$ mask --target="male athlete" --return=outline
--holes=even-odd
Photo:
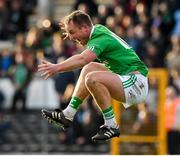
[[[52,111],[42,110],[42,115],[50,122],[56,123],[60,124],[63,129],[67,129],[71,124],[75,115],[84,99],[90,95],[93,97],[103,115],[104,121],[104,125],[102,125],[96,135],[92,137],[92,141],[105,141],[113,137],[119,137],[120,133],[119,127],[115,119],[115,118],[112,106],[112,98],[113,98],[123,103],[124,107],[126,108],[132,105],[144,102],[148,93],[148,83],[147,78],[148,70],[144,63],[139,58],[131,47],[119,37],[104,26],[99,24],[93,25],[89,15],[81,11],[77,10],[68,15],[60,26],[66,31],[66,37],[77,42],[86,47],[86,49],[80,54],[75,55],[60,63],[53,64],[44,60],[38,67],[38,71],[44,72],[41,74],[46,79],[55,74],[70,71],[78,68],[82,68],[81,73],[78,80],[69,105],[63,111],[59,110]],[[101,63],[92,62],[97,58]]]

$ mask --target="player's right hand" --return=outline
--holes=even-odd
[[[57,64],[54,64],[47,61],[43,60],[41,64],[39,65],[38,66],[38,72],[44,72],[40,75],[43,76],[45,80],[52,76],[58,72],[57,69]]]

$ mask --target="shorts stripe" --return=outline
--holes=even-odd
[[[138,78],[134,76],[131,78],[132,79],[127,82],[122,84],[125,86],[131,83],[136,79]]]
[[[123,84],[124,86],[127,82],[128,84],[130,80],[131,81],[135,76],[136,75],[131,75],[129,79],[123,82]]]
[[[131,86],[136,82],[137,78],[135,75],[132,79],[131,77],[131,81],[130,79],[127,83],[124,84],[123,82],[123,87],[126,88],[130,87]]]

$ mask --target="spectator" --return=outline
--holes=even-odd
[[[15,35],[19,32],[25,32],[27,29],[27,15],[20,1],[21,0],[13,0],[10,4],[10,10],[8,20],[8,31],[10,36],[8,36],[13,38],[14,34]]]
[[[160,53],[158,45],[154,42],[148,41],[145,46],[146,46],[145,48],[146,54],[143,59],[145,60],[145,63],[149,66],[147,67],[155,68],[159,67],[163,67],[163,65],[160,61],[159,59],[161,55],[160,54],[162,53]]]
[[[0,21],[0,40],[6,40],[8,35],[7,33],[7,29],[8,23],[7,25],[8,19],[8,12],[6,2],[5,0],[0,0],[0,18],[1,16]]]
[[[177,108],[180,107],[180,98],[178,97],[177,96],[175,88],[172,86],[168,86],[167,90],[166,88],[166,93],[165,110],[165,120],[167,131],[167,136],[168,150],[168,154],[180,154],[180,131],[178,129],[180,125],[176,125],[176,120],[179,120],[176,115],[177,115]]]
[[[12,54],[8,48],[5,48],[4,50],[3,48],[0,54],[0,77],[6,77],[10,76],[10,70],[12,66],[14,63],[13,55]]]
[[[0,89],[0,109],[1,111],[2,107],[4,101],[4,97],[5,98],[3,93]]]
[[[175,35],[180,36],[180,9],[178,10],[176,10],[174,14],[175,24],[174,29],[173,27],[172,34]]]
[[[140,41],[135,34],[134,26],[129,26],[127,29],[127,37],[125,39],[129,45],[133,47],[134,50],[135,48],[135,51],[139,51],[140,45]]]
[[[79,6],[83,4],[83,5],[88,8],[85,8],[88,10],[86,10],[88,14],[90,14],[92,16],[96,16],[97,14],[97,8],[98,6],[94,0],[76,0],[76,1],[73,7],[73,10],[77,10],[79,8],[80,10]]]
[[[14,71],[13,78],[13,80],[15,88],[15,92],[13,98],[12,104],[11,111],[16,111],[17,108],[16,107],[20,99],[22,103],[22,110],[25,111],[26,111],[26,94],[28,85],[32,77],[32,71],[29,69],[27,67],[24,61],[23,56],[22,54],[16,54],[15,58],[16,64]]]

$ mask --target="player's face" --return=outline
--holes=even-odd
[[[75,41],[83,45],[86,45],[90,35],[90,30],[91,30],[89,26],[88,25],[84,25],[80,27],[76,26],[71,20],[66,27],[66,29],[68,33],[70,39]]]

